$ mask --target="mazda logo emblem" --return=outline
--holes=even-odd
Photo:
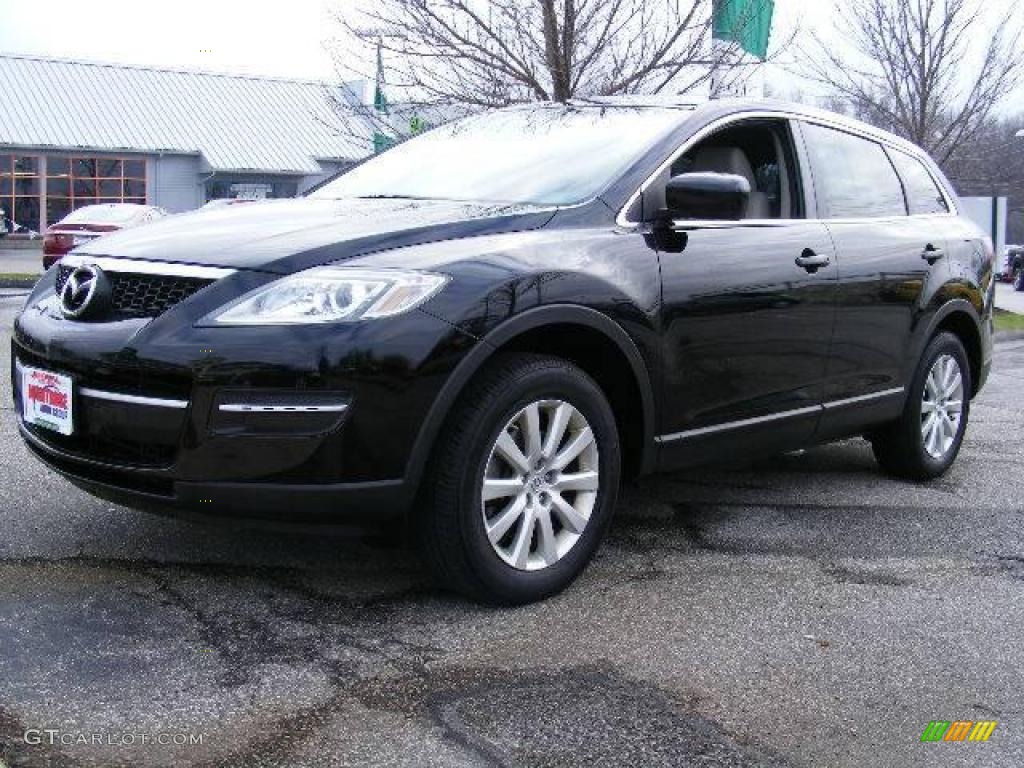
[[[110,305],[110,284],[108,278],[98,266],[86,264],[75,268],[68,277],[60,293],[60,304],[63,315],[70,319],[86,319],[100,314]]]

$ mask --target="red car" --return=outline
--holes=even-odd
[[[44,253],[43,262],[45,268],[49,268],[75,247],[108,233],[141,225],[169,215],[165,209],[154,206],[129,203],[109,203],[85,206],[77,209],[58,222],[48,227],[45,234],[43,248]]]

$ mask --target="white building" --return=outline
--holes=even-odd
[[[372,152],[372,129],[352,125],[353,117],[344,118],[336,105],[360,105],[365,84],[330,85],[317,82],[133,66],[0,54],[0,205],[18,224],[40,232],[78,206],[100,202],[138,202],[159,205],[174,213],[197,208],[208,200],[229,197],[284,197],[293,196]]]

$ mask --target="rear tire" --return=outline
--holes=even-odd
[[[501,354],[472,382],[455,407],[436,444],[422,495],[425,503],[418,516],[415,531],[421,553],[429,569],[442,584],[477,601],[508,605],[535,602],[560,592],[580,574],[596,551],[613,514],[620,477],[620,446],[614,415],[600,387],[582,370],[563,359],[531,354]]]
[[[1018,268],[1013,273],[1012,281],[1014,289],[1019,292],[1024,291],[1024,269]]]
[[[875,457],[884,471],[895,476],[913,480],[928,480],[944,474],[956,459],[968,424],[972,386],[970,368],[966,352],[959,338],[944,331],[932,339],[922,356],[908,392],[903,413],[897,421],[870,436]]]

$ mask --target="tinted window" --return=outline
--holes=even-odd
[[[889,154],[904,183],[908,206],[911,214],[931,214],[948,212],[948,207],[944,197],[931,174],[920,160],[898,151],[894,151]]]
[[[907,215],[901,183],[881,144],[845,132],[805,123],[804,130],[813,167],[814,178],[819,200],[819,217],[824,218],[860,218]]]

